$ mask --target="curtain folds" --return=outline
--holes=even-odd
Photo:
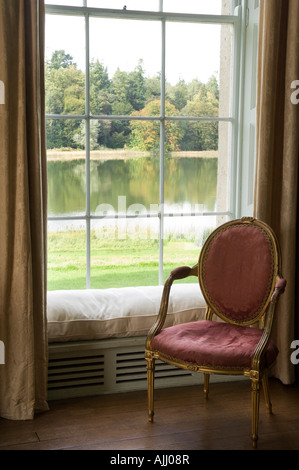
[[[0,79],[4,86],[5,96],[4,104],[0,104],[0,211],[1,215],[0,234],[0,337],[5,349],[5,363],[0,365],[0,416],[10,419],[32,419],[35,412],[47,410],[47,363],[46,292],[46,228],[47,206],[46,164],[44,113],[44,0],[0,0]]]
[[[299,133],[299,106],[291,98],[294,91],[292,84],[295,80],[299,80],[299,0],[260,0],[260,11],[257,90],[257,149],[254,216],[266,222],[273,228],[279,239],[282,253],[282,274],[287,280],[287,288],[279,302],[277,319],[274,328],[274,338],[279,348],[280,352],[272,374],[286,384],[292,383],[295,379],[295,368],[290,359],[292,351],[291,344],[294,339],[299,339],[298,322],[298,308],[296,304],[298,275],[298,241],[297,237],[298,183]]]

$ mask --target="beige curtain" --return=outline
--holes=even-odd
[[[293,82],[299,79],[299,0],[261,0],[260,7],[257,113],[257,155],[255,201],[255,217],[263,220],[273,228],[280,241],[282,253],[282,272],[287,281],[287,288],[279,302],[278,314],[274,330],[274,338],[280,350],[279,356],[272,374],[286,384],[292,383],[295,378],[295,369],[290,359],[292,351],[291,342],[295,339],[299,339],[298,324],[298,308],[296,304],[296,293],[298,289],[298,268],[296,260],[299,252],[296,237],[299,226],[297,222],[298,199],[299,115],[299,105],[291,99],[295,91],[292,87]]]
[[[5,348],[5,363],[0,365],[0,416],[10,419],[32,419],[36,411],[46,410],[47,370],[46,293],[46,167],[44,121],[44,79],[43,75],[44,21],[44,6],[42,0],[0,0],[0,78],[4,92],[0,107],[0,319],[0,339]]]

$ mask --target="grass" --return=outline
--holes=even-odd
[[[159,251],[158,240],[144,239],[136,237],[130,237],[125,239],[100,238],[96,232],[92,230],[91,235],[91,288],[102,288],[147,285],[158,285],[158,263]],[[75,289],[86,289],[86,251],[85,232],[81,230],[70,230],[63,232],[48,232],[48,290]],[[197,261],[200,250],[196,242],[184,239],[170,239],[164,240],[164,281],[168,276],[171,270],[181,265],[194,265]],[[189,278],[182,282],[194,282],[196,278]]]

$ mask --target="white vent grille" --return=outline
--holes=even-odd
[[[147,376],[145,360],[144,355],[144,350],[139,352],[123,353],[117,353],[116,381],[118,383],[126,383],[134,381],[146,380]],[[155,381],[163,379],[176,377],[181,376],[189,376],[193,375],[190,372],[179,369],[169,364],[164,363],[160,361],[156,361],[155,368]]]
[[[92,355],[77,357],[69,357],[67,356],[49,360],[48,373],[48,388],[49,392],[52,392],[70,389],[80,389],[92,386],[97,388],[104,385],[104,354],[99,354],[97,355]]]
[[[48,400],[54,399],[93,395],[138,390],[147,390],[147,367],[144,348],[145,338],[139,337],[137,338],[127,338],[81,342],[59,343],[49,344],[48,389]],[[167,387],[189,385],[203,382],[200,374],[194,374],[190,372],[156,360],[155,386],[160,388]]]

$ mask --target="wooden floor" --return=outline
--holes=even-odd
[[[155,422],[150,424],[147,420],[147,400],[145,391],[62,400],[49,402],[50,411],[36,416],[33,421],[11,421],[0,418],[0,450],[106,450],[110,451],[143,450],[166,450],[173,451],[204,450],[227,449],[252,450],[250,437],[251,429],[251,405],[250,382],[245,381],[211,384],[209,400],[204,400],[201,386],[157,390],[155,400]],[[267,414],[262,393],[261,399],[258,449],[299,450],[299,385],[284,386],[277,380],[270,380],[270,390],[273,407],[273,415]]]

